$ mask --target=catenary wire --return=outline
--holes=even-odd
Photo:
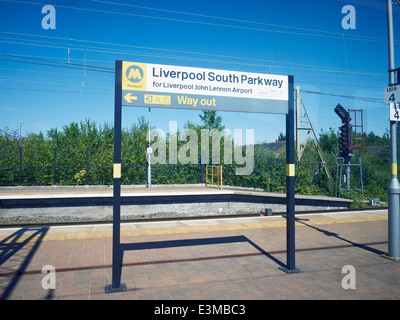
[[[76,7],[56,4],[53,6],[68,9],[72,9],[92,12],[112,14],[152,19],[180,22],[198,24],[222,27],[242,29],[255,31],[270,32],[274,31],[278,33],[298,35],[306,36],[323,37],[329,38],[342,39],[343,34],[334,34],[330,35],[316,34],[288,31],[265,29],[239,26],[205,22],[172,18],[160,17],[128,13],[86,8]],[[38,5],[42,6],[47,4],[45,3],[38,3],[27,1],[4,0],[0,0],[0,1],[32,5]],[[351,36],[347,36],[347,39],[352,40],[366,41],[373,42],[385,42],[385,39],[380,40],[365,38],[367,39],[355,38],[351,38]]]
[[[108,4],[112,5],[129,7],[150,10],[170,13],[186,15],[206,18],[217,19],[236,22],[268,26],[271,27],[285,28],[297,30],[301,30],[310,32],[314,32],[330,34],[336,35],[341,37],[345,35],[344,34],[336,32],[306,28],[290,26],[275,24],[266,23],[262,22],[231,18],[216,16],[200,14],[189,12],[185,12],[165,9],[157,8],[128,4],[114,2],[99,0],[89,0],[93,2]],[[351,35],[351,37],[357,37],[361,39],[352,39],[355,40],[360,40],[364,39],[375,40],[382,42],[386,42],[388,40],[385,38],[375,37],[359,35]]]

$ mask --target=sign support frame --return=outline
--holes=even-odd
[[[114,113],[114,141],[113,186],[113,227],[112,244],[112,283],[105,286],[105,293],[122,292],[127,291],[126,284],[121,283],[122,263],[123,260],[120,239],[121,175],[121,146],[122,124],[122,60],[115,60],[115,90]],[[294,138],[295,132],[294,123],[295,119],[294,100],[294,77],[289,75],[288,78],[288,112],[286,115],[286,206],[287,210],[286,217],[286,255],[287,263],[286,267],[279,268],[289,274],[302,272],[296,267],[295,254],[295,155],[295,143]]]
[[[295,152],[294,129],[295,112],[294,111],[294,76],[288,76],[289,86],[288,85],[289,95],[288,105],[289,103],[288,113],[286,116],[286,249],[286,255],[287,263],[286,267],[281,267],[280,269],[289,274],[302,272],[296,267],[295,256]]]
[[[115,93],[114,116],[114,141],[113,186],[113,212],[112,261],[112,282],[110,285],[106,285],[105,289],[105,293],[120,292],[126,291],[126,284],[121,283],[122,263],[122,255],[120,241],[120,207],[121,173],[121,150],[122,118],[122,60],[115,60]]]

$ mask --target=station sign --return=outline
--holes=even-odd
[[[167,108],[201,110],[229,111],[240,112],[287,114],[289,101],[289,76],[209,69],[144,63],[122,61],[122,106]]]
[[[150,64],[115,60],[114,133],[113,178],[112,277],[112,283],[105,287],[105,293],[126,291],[126,285],[121,283],[122,262],[122,253],[120,232],[121,212],[121,201],[122,141],[122,106],[135,107],[150,107],[201,110],[228,111],[251,113],[273,113],[286,115],[286,249],[287,264],[280,269],[287,273],[295,273],[300,272],[295,263],[295,177],[294,122],[295,118],[294,109],[294,76],[287,76],[208,69]],[[153,151],[149,148],[147,152],[148,158]]]

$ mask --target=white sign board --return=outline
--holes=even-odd
[[[289,97],[289,76],[211,69],[132,62],[122,61],[122,103],[126,106],[132,106],[187,109],[270,113],[287,114]]]
[[[390,103],[390,121],[400,121],[400,104],[398,103]]]
[[[400,85],[396,85],[394,86],[390,86],[385,88],[384,91],[384,104],[387,104],[396,103],[400,102]]]

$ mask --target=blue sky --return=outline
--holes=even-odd
[[[285,75],[294,75],[295,86],[300,86],[302,99],[316,133],[340,126],[340,119],[333,111],[339,102],[347,109],[364,109],[364,130],[381,135],[389,128],[389,109],[383,102],[383,89],[388,83],[386,0],[356,1],[352,0],[264,1],[258,0],[238,1],[232,0],[178,1],[78,0],[40,2],[36,0],[19,1],[0,1],[0,128],[19,129],[22,120],[22,134],[45,132],[50,129],[89,119],[98,123],[113,123],[114,101],[114,61],[119,60]],[[227,129],[255,129],[255,142],[275,140],[280,132],[285,132],[285,116],[278,115],[234,113],[220,113]],[[167,131],[169,121],[177,121],[180,129],[188,121],[200,123],[198,111],[153,109],[151,113],[152,126]],[[123,127],[128,128],[141,116],[148,117],[148,108],[123,108]],[[396,66],[400,65],[400,6],[393,4]],[[356,29],[342,29],[342,7],[349,4],[355,7]],[[56,29],[42,29],[42,19],[47,15],[40,12],[46,3],[56,8]]]

